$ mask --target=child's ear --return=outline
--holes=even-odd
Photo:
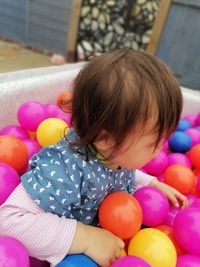
[[[114,145],[114,141],[110,134],[106,131],[104,130],[98,137],[96,141],[95,140],[94,144],[97,150],[99,150],[106,151],[112,149]]]

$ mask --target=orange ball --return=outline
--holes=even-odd
[[[137,200],[131,195],[125,192],[115,192],[107,196],[104,200],[100,206],[99,211],[99,219],[101,227],[108,230],[114,234],[122,239],[127,239],[133,236],[137,232],[138,232],[141,226],[142,222],[142,210]]]
[[[69,112],[69,114],[72,110],[72,103],[73,93],[69,91],[65,92],[67,91],[60,93],[57,98],[57,104],[60,108],[62,110],[65,112]]]
[[[184,251],[178,243],[175,238],[173,228],[170,226],[166,225],[162,224],[164,225],[160,225],[156,227],[154,227],[154,228],[159,230],[166,234],[171,240],[172,241],[174,245],[176,250],[177,256],[179,256],[185,253],[184,252]]]
[[[192,171],[192,170],[185,166],[177,164],[176,164],[169,166],[166,170],[164,174],[164,182],[169,185],[173,187],[179,191],[184,194],[188,194],[191,193],[195,185],[196,180],[195,176]]]
[[[14,168],[16,171],[20,172],[24,167],[27,163],[28,159],[28,153],[26,147],[22,141],[14,137],[8,136],[0,136],[0,162],[6,163],[7,164]]]
[[[200,144],[196,145],[193,147],[192,148],[189,152],[188,155],[189,153],[189,158],[193,166],[199,169],[200,169]]]

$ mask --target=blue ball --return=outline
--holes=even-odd
[[[181,120],[180,120],[177,128],[176,131],[184,131],[190,128],[192,128],[192,126],[187,120],[183,119]]]
[[[57,267],[98,267],[98,266],[92,259],[87,256],[83,254],[75,254],[71,255],[67,255],[60,263],[55,266]]]
[[[185,133],[180,131],[175,131],[177,132],[173,133],[169,140],[169,145],[172,151],[177,152],[184,153],[188,151],[192,146],[192,142],[190,136]]]

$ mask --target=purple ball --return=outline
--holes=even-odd
[[[176,217],[174,221],[174,231],[175,237],[178,242],[184,250],[185,250],[189,253],[196,255],[200,255],[200,212],[198,208],[187,208],[183,210],[176,216]]]
[[[177,215],[181,210],[180,208],[177,208],[173,206],[170,206],[169,209],[169,211],[165,220],[164,224],[165,224],[172,227],[175,219]]]
[[[151,226],[153,227],[163,223],[166,219],[167,215],[169,211],[169,203],[167,198],[161,191],[156,188],[150,186],[146,186],[137,190],[134,196],[138,201],[142,209],[143,213],[143,224],[147,226]]]
[[[177,263],[176,267],[199,267],[200,265],[200,257],[198,256],[193,255],[189,254],[185,254],[180,256],[177,258]]]
[[[113,267],[134,267],[132,266],[137,267],[151,267],[151,265],[144,260],[138,257],[134,256],[125,256],[119,259],[110,266]]]
[[[42,148],[37,141],[31,140],[23,140],[23,142],[25,145],[27,149],[28,153],[28,159],[29,159],[34,155],[39,152]]]
[[[18,111],[17,116],[19,122],[22,127],[27,130],[32,131],[36,131],[37,129],[37,128],[42,121],[48,118],[48,114],[43,104],[40,103],[36,101],[30,101],[21,105]]]
[[[158,175],[164,172],[168,165],[168,159],[167,155],[164,151],[160,151],[152,160],[143,167],[146,172],[152,175]]]
[[[175,165],[173,164],[178,164],[183,165],[190,168],[192,167],[192,165],[190,161],[187,156],[181,153],[172,153],[168,155],[168,166]]]
[[[13,238],[6,236],[0,236],[0,266],[17,267],[30,267],[29,259],[27,250],[26,249],[20,242]]]
[[[192,127],[196,126],[196,117],[198,116],[191,114],[187,115],[183,118],[183,119],[187,120],[191,125]]]
[[[14,125],[10,125],[4,128],[0,131],[0,135],[6,135],[15,137],[21,140],[28,139],[29,139],[29,137],[27,133],[21,126]]]
[[[57,118],[57,114],[58,116],[61,112],[60,108],[56,105],[54,104],[45,104],[44,106],[46,110],[46,111],[48,114],[48,118],[52,118],[53,117]]]
[[[12,192],[17,186],[20,182],[20,179],[18,174],[15,169],[8,165],[4,163],[0,163],[0,205],[4,203],[7,198],[9,197]]]
[[[190,136],[192,142],[192,146],[193,146],[200,143],[200,131],[198,129],[194,128],[189,128],[191,129],[188,129],[184,132]]]

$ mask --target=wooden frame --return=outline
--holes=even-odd
[[[152,30],[152,34],[151,39],[147,47],[146,52],[150,54],[155,55],[160,41],[161,37],[169,12],[172,1],[173,0],[161,0],[160,7]]]

